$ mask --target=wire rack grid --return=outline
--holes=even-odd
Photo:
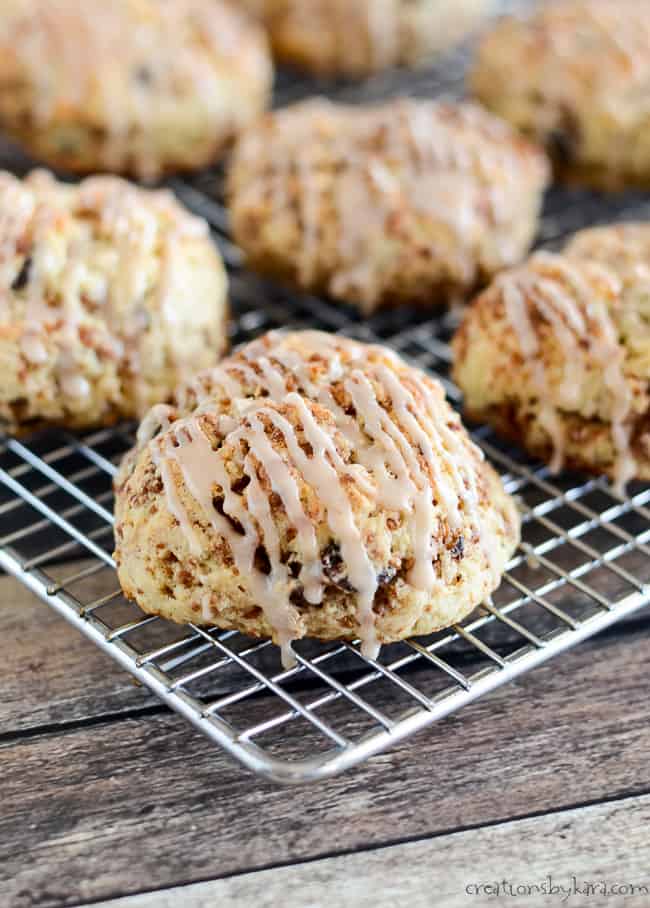
[[[364,659],[355,644],[299,642],[296,667],[283,671],[274,645],[232,632],[177,625],[144,615],[121,595],[112,560],[112,478],[121,457],[134,441],[132,425],[78,435],[48,431],[23,440],[0,438],[0,564],[87,636],[167,704],[251,770],[282,783],[314,781],[354,765],[569,648],[650,601],[650,487],[634,483],[622,498],[602,479],[566,473],[552,478],[547,468],[500,441],[486,427],[477,427],[475,437],[502,475],[507,490],[519,497],[523,516],[523,539],[494,598],[462,624],[432,636],[385,646],[377,661]],[[455,313],[383,312],[365,320],[352,309],[271,285],[243,269],[241,256],[228,237],[226,213],[219,197],[219,172],[205,172],[191,181],[173,180],[171,186],[191,209],[207,218],[230,271],[235,344],[276,326],[317,327],[388,345],[440,378],[454,404],[460,395],[448,378]],[[650,202],[637,194],[606,198],[590,192],[557,190],[549,195],[538,242],[551,247],[570,231],[589,223],[626,217],[648,218]],[[460,52],[441,69],[377,77],[360,86],[318,85],[320,90],[354,101],[402,92],[426,95],[459,93],[465,57]],[[314,84],[281,79],[276,97],[280,104],[314,91]]]

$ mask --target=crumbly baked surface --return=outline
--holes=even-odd
[[[545,155],[502,122],[474,105],[400,99],[378,106],[358,108],[315,98],[266,115],[243,134],[234,151],[227,180],[232,230],[251,267],[306,289],[355,303],[368,313],[380,306],[404,303],[431,306],[470,291],[502,267],[517,262],[527,252],[535,232],[542,194],[549,176]]]
[[[190,215],[167,191],[144,191],[116,177],[91,177],[75,186],[58,182],[45,171],[35,171],[22,181],[5,172],[0,173],[0,425],[9,432],[23,432],[47,423],[82,428],[140,415],[156,402],[168,399],[179,381],[197,369],[214,364],[226,345],[227,289],[225,272],[203,221]]]
[[[637,0],[551,0],[525,19],[507,18],[495,26],[482,41],[470,80],[473,93],[489,108],[549,147],[561,176],[607,188],[617,188],[628,184],[650,186],[650,121],[648,117],[647,88],[650,77],[650,4]]]
[[[449,49],[464,38],[480,24],[492,5],[492,0],[355,0],[354,4],[346,0],[240,0],[240,4],[261,18],[268,30],[275,55],[283,62],[296,65],[319,74],[359,76],[397,65],[415,66]]]
[[[379,643],[434,631],[466,616],[495,588],[518,540],[519,518],[513,502],[444,399],[443,389],[435,380],[410,367],[385,348],[363,345],[338,336],[309,331],[262,336],[179,390],[174,406],[153,409],[141,425],[138,447],[127,456],[116,479],[116,559],[121,586],[145,611],[178,621],[234,628],[254,636],[270,636],[288,652],[292,640],[306,636],[328,639],[362,638],[364,653],[375,656]]]
[[[76,0],[5,0],[0,7],[0,121],[4,129],[33,155],[54,167],[82,173],[105,171],[127,173],[150,181],[168,172],[198,168],[214,160],[234,138],[234,134],[266,107],[273,77],[266,37],[258,24],[224,0],[111,0],[107,2],[80,2]]]
[[[650,479],[650,224],[632,223],[590,229],[577,233],[561,254],[536,253],[522,267],[503,273],[469,308],[453,343],[455,357],[454,378],[465,394],[465,412],[469,418],[489,423],[559,469],[564,464],[613,477],[621,490],[630,478]]]

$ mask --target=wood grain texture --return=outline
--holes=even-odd
[[[597,801],[650,791],[650,730],[647,725],[648,639],[643,633],[594,640],[554,664],[543,667],[344,776],[311,788],[287,791],[250,777],[178,717],[165,714],[107,722],[56,734],[34,735],[0,745],[2,773],[2,810],[0,814],[0,887],[12,908],[67,905],[242,872],[258,868],[424,837]],[[267,714],[268,704],[262,699],[250,703],[251,719]]]
[[[130,676],[12,577],[0,577],[0,638],[3,642],[4,657],[0,662],[0,738],[36,730],[43,725],[61,725],[133,714],[143,710],[163,709],[158,700],[144,688],[136,685]],[[115,579],[111,572],[103,572],[75,586],[74,591],[84,603],[115,589]],[[196,687],[199,692],[209,691],[211,695],[227,692],[242,684],[243,675],[231,667],[225,675],[209,676]],[[524,641],[514,633],[501,627],[481,631],[484,642],[513,649]],[[650,626],[650,609],[644,609],[611,630],[608,636],[628,633],[629,627]],[[475,665],[465,643],[455,653],[454,664],[463,671]],[[82,562],[57,568],[61,577],[70,576],[88,562]],[[277,671],[278,659],[274,646],[265,652],[266,660],[260,667],[272,665]],[[139,613],[134,609],[131,618]]]
[[[393,908],[398,905],[421,908],[439,905],[449,908],[516,905],[543,908],[565,904],[587,905],[591,908],[646,907],[650,902],[650,797],[645,796],[452,834],[369,851],[251,873],[215,881],[98,903],[94,908],[214,908],[220,905],[235,905],[239,908],[301,908],[334,904],[339,908]],[[484,887],[502,886],[499,896]],[[623,893],[623,886],[634,887]]]
[[[123,670],[46,605],[11,577],[1,577],[0,582],[0,639],[3,643],[3,657],[0,661],[0,734],[4,735],[57,723],[77,722],[88,718],[128,711],[158,702],[145,689],[139,688]]]

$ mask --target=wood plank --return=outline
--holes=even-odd
[[[650,796],[645,796],[551,814],[383,848],[266,870],[218,880],[94,904],[96,908],[209,908],[219,905],[235,905],[241,908],[302,908],[336,903],[337,908],[393,908],[398,905],[420,908],[443,905],[447,908],[467,908],[471,904],[524,905],[545,908],[564,903],[615,908],[622,905],[643,908],[650,904]]]
[[[12,908],[59,906],[185,883],[424,836],[650,791],[650,729],[647,722],[647,636],[639,634],[626,638],[604,638],[585,645],[558,662],[545,666],[340,778],[309,788],[286,791],[247,775],[177,716],[165,714],[96,725],[58,734],[38,735],[0,745],[2,808],[0,815],[0,877]],[[249,703],[251,721],[268,714],[268,702],[260,700]]]
[[[0,638],[4,643],[4,657],[0,662],[0,736],[36,730],[43,725],[65,724],[118,716],[157,707],[158,701],[112,661],[14,579],[0,576]],[[82,602],[89,602],[116,588],[112,572],[103,572],[72,587]],[[207,677],[200,687],[213,695],[229,691],[242,683],[243,675],[230,667],[227,674]],[[523,641],[500,627],[491,632],[482,632],[484,641],[514,647]],[[650,610],[646,609],[607,633],[612,634],[627,633],[627,628],[650,624]],[[467,647],[464,643],[456,654],[458,667],[472,666],[467,654]],[[69,577],[87,563],[58,566],[60,577]],[[261,668],[277,667],[277,653],[270,647]],[[139,613],[134,608],[133,617]]]
[[[1,577],[0,582],[0,638],[3,642],[3,657],[0,661],[0,730],[3,735],[36,728],[42,725],[80,721],[88,718],[117,713],[152,705],[157,700],[144,689],[136,686],[133,680],[115,663],[12,577]]]
[[[3,692],[0,708],[0,737],[35,730],[44,725],[67,724],[131,714],[142,710],[165,709],[157,698],[25,587],[12,577],[2,576],[0,580],[0,639],[4,644],[5,657],[0,663],[0,688]],[[111,593],[118,587],[113,571],[107,570],[90,576],[70,587],[84,605]],[[202,687],[213,695],[229,692],[237,685],[250,681],[245,672],[233,670],[224,678],[211,676]],[[147,639],[152,647],[186,635],[184,629],[161,621],[159,631],[147,629]],[[136,606],[116,602],[94,613],[107,620],[105,613],[110,609],[111,621],[120,613],[124,621],[135,619],[141,615]],[[56,580],[80,573],[93,562],[83,561],[55,566],[50,572]],[[270,650],[268,656],[277,660],[277,656]]]

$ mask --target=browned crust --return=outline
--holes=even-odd
[[[352,134],[353,148],[361,161],[377,156],[403,189],[389,207],[383,203],[380,190],[366,185],[367,172],[361,166],[346,173],[368,192],[368,212],[375,220],[366,246],[347,256],[339,247],[339,233],[344,229],[346,216],[337,200],[340,167],[334,137],[350,133],[348,118],[355,115],[347,106],[311,103],[267,115],[239,141],[230,163],[227,191],[232,230],[252,269],[303,291],[334,297],[368,311],[405,305],[432,309],[464,298],[482,288],[499,268],[514,263],[527,252],[534,234],[541,197],[548,178],[546,158],[539,148],[483,111],[473,110],[474,118],[465,115],[464,105],[421,105],[451,146],[467,141],[471,148],[478,146],[501,153],[503,164],[484,172],[478,164],[457,167],[458,180],[465,180],[472,200],[472,222],[468,228],[434,211],[421,210],[415,201],[411,178],[434,179],[438,165],[433,161],[419,173],[416,154],[396,110],[394,115],[403,141],[402,159],[392,155],[386,132],[394,114],[388,105],[362,109],[370,124],[366,133]],[[319,188],[309,229],[311,267],[304,273],[303,241],[305,232],[301,204],[312,183]],[[295,175],[304,134],[313,136],[317,154],[298,179]],[[337,278],[355,270],[372,272],[371,278],[348,282],[345,289],[336,289]],[[494,194],[502,193],[501,218],[489,208]],[[274,203],[274,180],[280,183],[282,203]]]
[[[57,153],[49,144],[47,132],[41,133],[19,127],[9,119],[0,115],[0,124],[9,137],[19,145],[32,158],[43,161],[57,171],[72,173],[80,177],[91,176],[106,169],[102,166],[105,150],[103,141],[96,136],[92,127],[88,127],[85,137],[88,144],[84,144],[84,151],[76,154],[70,148]],[[160,161],[157,168],[155,179],[144,178],[137,164],[133,161],[127,161],[120,165],[111,167],[110,172],[125,177],[140,180],[144,185],[161,182],[170,177],[192,173],[202,168],[210,166],[221,159],[233,149],[237,136],[237,131],[232,130],[215,139],[211,144],[202,143],[204,151],[190,159],[182,159]]]
[[[197,91],[162,89],[160,96],[152,90],[149,102],[153,111],[173,103],[177,112],[152,123],[132,112],[125,140],[132,150],[118,163],[109,155],[108,129],[112,110],[119,107],[123,96],[115,91],[109,103],[99,104],[91,85],[78,100],[57,93],[58,83],[51,85],[56,103],[47,117],[37,117],[39,87],[38,62],[24,54],[26,26],[19,4],[0,11],[3,30],[0,39],[0,122],[5,132],[26,149],[27,153],[55,168],[82,176],[107,171],[152,183],[178,173],[192,172],[215,162],[227,152],[239,131],[269,105],[273,70],[267,38],[262,27],[230,0],[212,0],[213,25],[217,31],[228,20],[238,21],[242,27],[238,45],[240,53],[229,60],[211,52],[201,36],[173,36],[164,49],[153,47],[148,53],[160,57],[164,51],[173,69],[175,42],[193,41],[192,53],[206,55],[204,78],[214,79],[213,96],[223,98],[222,109],[206,104],[188,121],[182,116],[188,101],[199,96]],[[103,57],[96,61],[97,75],[110,87],[116,74],[129,74],[132,48],[126,41],[127,47],[108,61]],[[108,10],[126,25],[138,23],[138,11],[149,23],[165,20],[154,2],[147,9],[144,2],[135,12],[128,3],[106,4]],[[52,19],[59,35],[68,33],[76,26],[82,34],[89,20],[84,23],[83,6],[72,2],[70,10],[62,9],[62,22],[58,22],[58,11],[52,10]],[[146,136],[150,126],[155,136],[187,133],[187,141],[181,144],[152,141],[146,152],[147,163],[137,163],[138,137]],[[91,76],[87,54],[73,73],[81,78]],[[50,6],[45,0],[32,0],[33,23],[37,23],[36,10]],[[37,34],[47,33],[47,24],[33,27]],[[57,46],[55,41],[45,47],[51,57]],[[149,61],[143,48],[140,62],[146,67]],[[57,56],[59,60],[69,61],[66,54]],[[170,9],[176,0],[167,0]]]
[[[184,475],[173,460],[164,480],[148,446],[132,452],[116,477],[116,560],[123,591],[146,611],[182,623],[187,621],[235,629],[254,636],[268,636],[273,632],[265,616],[243,584],[226,535],[218,531],[188,489]],[[420,379],[441,402],[447,425],[461,432],[470,470],[475,477],[482,522],[494,545],[489,556],[473,521],[467,515],[460,526],[452,526],[444,506],[437,515],[434,529],[439,548],[433,565],[442,585],[427,593],[411,586],[408,579],[415,556],[413,535],[406,514],[375,502],[351,476],[344,477],[346,494],[372,560],[379,586],[374,605],[379,639],[386,643],[414,633],[430,633],[463,618],[480,603],[496,581],[487,565],[498,571],[506,563],[519,539],[518,513],[495,472],[469,443],[457,417],[442,403],[443,389],[431,379]],[[314,527],[325,583],[323,603],[316,605],[305,600],[298,573],[292,573],[291,601],[299,613],[299,636],[313,636],[319,639],[353,639],[359,636],[357,593],[350,584],[325,505],[318,492],[294,465],[292,471],[305,514]],[[220,454],[234,495],[239,496],[239,507],[249,508],[245,493],[242,441],[225,426],[221,416],[235,417],[236,426],[247,419],[219,384],[213,386],[207,372],[199,411],[199,399],[180,394],[178,406],[169,414],[171,434],[176,419],[196,412],[201,431]],[[421,401],[422,387],[411,382],[406,364],[397,365],[377,347],[367,347],[362,358],[341,351],[343,374],[328,379],[330,358],[298,333],[290,335],[291,350],[309,358],[309,383],[322,381],[343,409],[351,405],[345,389],[345,369],[373,369],[373,363],[395,370],[401,382]],[[255,467],[278,534],[280,562],[299,569],[304,555],[295,528],[279,496],[275,494],[262,460]],[[239,362],[247,364],[242,392],[248,399],[265,401],[264,408],[278,409],[294,428],[299,445],[307,441],[294,403],[269,400],[253,375],[260,366],[237,351],[228,361],[233,373]],[[330,412],[307,394],[292,370],[284,366],[286,387],[300,395],[319,423],[335,426]],[[278,455],[291,461],[283,434],[273,429],[273,421],[263,416],[266,435]],[[354,442],[335,431],[333,437],[344,461],[355,462]],[[168,488],[170,481],[186,513],[185,527],[169,509]],[[377,377],[376,394],[389,413],[393,407],[389,393]],[[222,517],[222,483],[213,483],[213,506]],[[200,537],[198,554],[188,549],[187,525]],[[432,470],[418,445],[413,451],[423,469]],[[268,335],[261,342],[266,356],[273,360],[273,348]]]
[[[626,154],[626,149],[646,143],[648,120],[643,106],[644,86],[649,76],[641,51],[650,31],[650,10],[645,3],[632,0],[551,0],[537,6],[525,17],[506,16],[494,25],[481,40],[467,81],[472,94],[489,109],[513,123],[524,134],[545,146],[552,160],[556,179],[570,186],[586,186],[607,192],[650,188],[650,167],[639,153]],[[623,107],[632,114],[617,121],[616,112]]]
[[[484,409],[463,408],[464,418],[469,422],[487,424],[502,438],[519,446],[533,457],[545,463],[549,462],[554,454],[550,439],[544,445],[531,440],[530,428],[535,420],[535,415],[523,407],[520,401],[509,401],[502,404],[494,404]],[[599,420],[589,420],[573,413],[560,413],[566,428],[568,442],[563,462],[563,470],[573,470],[595,475],[605,475],[612,479],[616,478],[616,463],[613,459],[606,463],[594,461],[580,456],[579,452],[586,439],[605,435],[609,437],[611,430],[610,425]],[[650,413],[646,413],[635,420],[632,432],[630,448],[638,468],[633,480],[650,481],[650,458],[648,454],[648,443],[650,439]]]

